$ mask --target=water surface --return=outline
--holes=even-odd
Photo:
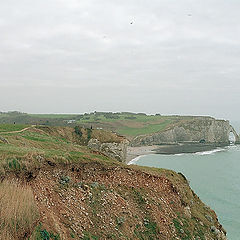
[[[223,148],[219,148],[215,150],[206,152],[191,154],[164,155],[156,154],[148,155],[135,159],[135,164],[145,166],[171,169],[184,174],[188,179],[192,188],[204,202],[206,204],[210,206],[217,214],[220,222],[224,227],[228,233],[227,235],[229,240],[236,240],[240,239],[240,146],[233,146],[235,145]]]

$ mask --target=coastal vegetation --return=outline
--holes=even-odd
[[[0,208],[1,230],[0,239],[28,239],[32,240],[55,239],[149,239],[225,239],[225,232],[218,221],[215,213],[203,203],[190,188],[184,176],[169,170],[149,168],[134,166],[128,166],[109,157],[100,152],[90,150],[85,143],[95,137],[102,142],[116,142],[121,141],[122,137],[110,132],[99,129],[66,127],[32,126],[27,127],[23,126],[20,131],[9,131],[0,133],[1,139],[6,139],[0,141]]]
[[[39,214],[38,211],[31,187],[27,185],[18,183],[17,180],[5,180],[0,183],[0,239],[6,239],[10,240],[21,239],[26,239],[33,230],[34,226],[39,218]]]
[[[29,127],[29,125],[21,124],[0,124],[0,132],[6,132],[15,131],[19,131],[25,128]]]
[[[181,122],[188,121],[193,119],[196,117],[188,116],[180,116],[176,115],[170,116],[163,116],[159,114],[152,115],[148,115],[144,113],[118,112],[115,113],[111,112],[96,112],[80,114],[31,114],[16,112],[9,112],[7,113],[0,113],[0,123],[10,123],[23,124],[36,125],[59,126],[73,126],[80,125],[90,129],[91,127],[98,128],[102,128],[108,130],[114,131],[125,136],[132,138],[138,135],[147,134],[153,133],[157,131],[162,131],[177,124]]]

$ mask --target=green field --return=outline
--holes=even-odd
[[[0,132],[8,132],[15,131],[19,131],[25,128],[29,127],[29,125],[21,124],[0,124]]]
[[[76,114],[27,114],[30,116],[34,118],[39,118],[54,119],[71,119],[76,117],[78,115]]]
[[[171,116],[162,116],[159,114],[152,115],[148,115],[143,113],[137,113],[123,112],[119,113],[107,112],[96,112],[81,114],[29,114],[17,112],[11,112],[9,113],[0,113],[0,123],[5,123],[5,126],[0,127],[0,132],[7,131],[16,131],[20,130],[28,125],[37,125],[60,126],[69,126],[73,127],[77,125],[86,127],[101,128],[113,131],[125,136],[131,138],[138,135],[149,134],[156,132],[162,131],[171,126],[178,123],[183,121],[187,121],[195,118],[191,116],[179,116],[175,115]],[[7,123],[15,123],[17,124],[14,126]]]
[[[148,134],[161,131],[163,130],[172,123],[174,122],[170,120],[167,120],[159,124],[146,124],[144,127],[140,128],[136,128],[126,127],[120,128],[118,132],[123,135],[134,136],[142,135],[147,134]]]

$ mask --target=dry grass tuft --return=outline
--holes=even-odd
[[[3,181],[0,185],[0,240],[7,240],[5,239],[12,240],[23,239],[27,238],[32,230],[38,218],[38,213],[37,208],[35,204],[34,197],[30,186],[23,186],[18,183],[11,181]]]

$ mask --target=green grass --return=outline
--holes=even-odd
[[[78,125],[79,124],[92,124],[96,123],[101,124],[106,124],[115,129],[115,131],[122,135],[130,136],[134,136],[148,134],[156,132],[161,131],[166,128],[166,127],[172,123],[177,121],[178,118],[174,116],[157,116],[153,115],[123,114],[114,115],[112,116],[117,116],[117,118],[107,118],[104,114],[100,115],[97,116],[93,114],[88,114],[90,115],[84,116],[79,120],[77,120]],[[130,117],[134,117],[134,119],[127,119]],[[136,127],[133,126],[136,125]]]
[[[136,115],[128,114],[121,114],[115,115],[118,117],[116,118],[108,118],[103,115],[96,116],[92,114],[89,115],[84,117],[83,117],[79,120],[76,122],[80,123],[85,122],[83,123],[92,122],[97,122],[95,121],[102,122],[113,122],[124,121],[128,121],[145,122],[154,120],[155,121],[164,118],[163,116],[144,115],[140,115],[134,114]],[[128,117],[134,117],[134,119],[128,119]]]
[[[156,222],[151,220],[151,219],[146,218],[145,220],[144,218],[144,230],[140,229],[140,226],[138,225],[136,225],[134,232],[138,239],[144,240],[146,239],[150,240],[154,240],[158,238],[155,237],[159,234],[160,230]]]
[[[41,226],[41,222],[35,229],[32,235],[32,238],[30,239],[39,240],[60,240],[60,238],[59,234],[56,234],[50,231],[49,233],[46,229],[43,229],[42,224]]]
[[[0,154],[5,157],[0,159],[0,165],[3,164],[10,170],[16,171],[20,171],[21,169],[25,169],[24,162],[26,154],[34,154],[31,161],[34,166],[33,161],[36,161],[35,156],[40,155],[44,157],[44,158],[59,164],[64,163],[74,163],[87,162],[91,161],[95,159],[102,162],[113,162],[109,158],[100,155],[84,152],[79,146],[79,151],[69,151],[65,145],[65,149],[61,149],[61,146],[59,146],[59,149],[43,148],[16,146],[9,144],[0,144]]]
[[[85,231],[84,234],[83,238],[81,239],[86,240],[99,240],[100,238],[99,237],[94,235],[90,233]]]
[[[0,153],[2,154],[6,154],[8,156],[23,156],[28,153],[31,152],[36,152],[43,153],[43,150],[41,149],[36,148],[28,146],[24,147],[25,146],[17,146],[10,144],[6,144],[0,143]]]
[[[159,124],[152,124],[146,125],[146,126],[142,128],[138,128],[124,127],[120,128],[118,132],[123,135],[135,136],[140,135],[148,134],[161,131],[163,130],[173,122],[171,120],[167,120]]]
[[[146,204],[146,201],[143,196],[141,192],[136,189],[133,190],[134,197],[136,201],[139,205],[139,206],[143,206],[141,205]]]
[[[157,131],[161,131],[165,129],[169,124],[176,123],[182,121],[186,121],[191,120],[195,117],[189,116],[180,116],[174,115],[170,116],[154,115],[149,115],[133,113],[111,113],[103,112],[99,113],[77,114],[24,114],[16,112],[10,113],[0,114],[0,121],[3,117],[2,122],[30,123],[39,124],[44,124],[52,126],[62,126],[69,125],[66,121],[72,119],[77,121],[69,124],[73,126],[77,124],[87,127],[93,126],[93,128],[100,127],[106,130],[111,130],[120,134],[131,137],[139,135],[150,134]],[[6,127],[1,130],[0,131],[13,131]],[[21,126],[20,128],[15,127],[14,130],[21,130]]]
[[[102,155],[92,153],[87,147],[81,146],[75,143],[70,140],[65,138],[61,135],[57,135],[57,131],[52,135],[43,131],[39,132],[32,128],[30,130],[18,133],[5,134],[4,136],[9,142],[9,144],[4,143],[0,143],[0,174],[4,174],[7,172],[11,172],[20,173],[28,171],[29,168],[39,166],[49,161],[55,164],[71,164],[95,162],[111,165],[114,163],[114,160]],[[38,158],[40,155],[43,159],[43,161],[39,162]],[[69,129],[64,129],[67,131],[66,134],[69,134]]]
[[[177,218],[175,218],[174,220],[173,218],[173,223],[177,232],[178,236],[181,237],[182,240],[190,240],[192,239],[191,235],[189,231],[189,226],[187,221],[183,218],[181,218],[181,222],[184,224],[182,226]]]
[[[149,134],[163,130],[170,125],[178,122],[184,120],[189,120],[193,118],[190,116],[166,116],[154,115],[132,114],[128,114],[124,113],[124,114],[118,113],[120,114],[115,114],[109,115],[115,118],[108,118],[105,114],[97,115],[91,114],[85,115],[76,121],[77,124],[83,124],[93,125],[97,124],[101,126],[102,123],[103,128],[113,130],[122,135],[129,136],[135,136],[140,135]]]
[[[0,132],[5,132],[18,131],[24,129],[24,128],[29,127],[29,125],[21,124],[0,124]]]
[[[77,116],[76,114],[27,114],[30,116],[36,118],[42,118],[57,119],[71,119]]]
[[[46,134],[40,134],[40,133],[25,131],[27,132],[20,133],[21,136],[26,139],[29,140],[40,142],[46,142],[57,143],[61,143],[63,142],[68,143],[68,141],[66,139],[59,137],[50,136]]]
[[[45,142],[49,141],[46,139],[33,136],[22,136],[25,138],[29,140],[38,141]]]
[[[17,156],[18,157],[23,157],[27,154],[31,153],[44,155],[44,157],[49,158],[63,158],[68,162],[75,162],[80,160],[78,159],[87,160],[92,158],[96,158],[100,160],[107,161],[108,159],[107,157],[95,154],[94,154],[83,152],[81,148],[79,146],[79,151],[69,151],[68,147],[64,145],[63,150],[60,145],[58,149],[51,149],[53,148],[49,147],[50,148],[44,147],[45,148],[39,147],[40,148],[27,146],[25,147],[21,146],[17,146],[10,144],[1,144],[0,142],[0,150],[1,154],[5,154],[5,156],[9,158]]]

